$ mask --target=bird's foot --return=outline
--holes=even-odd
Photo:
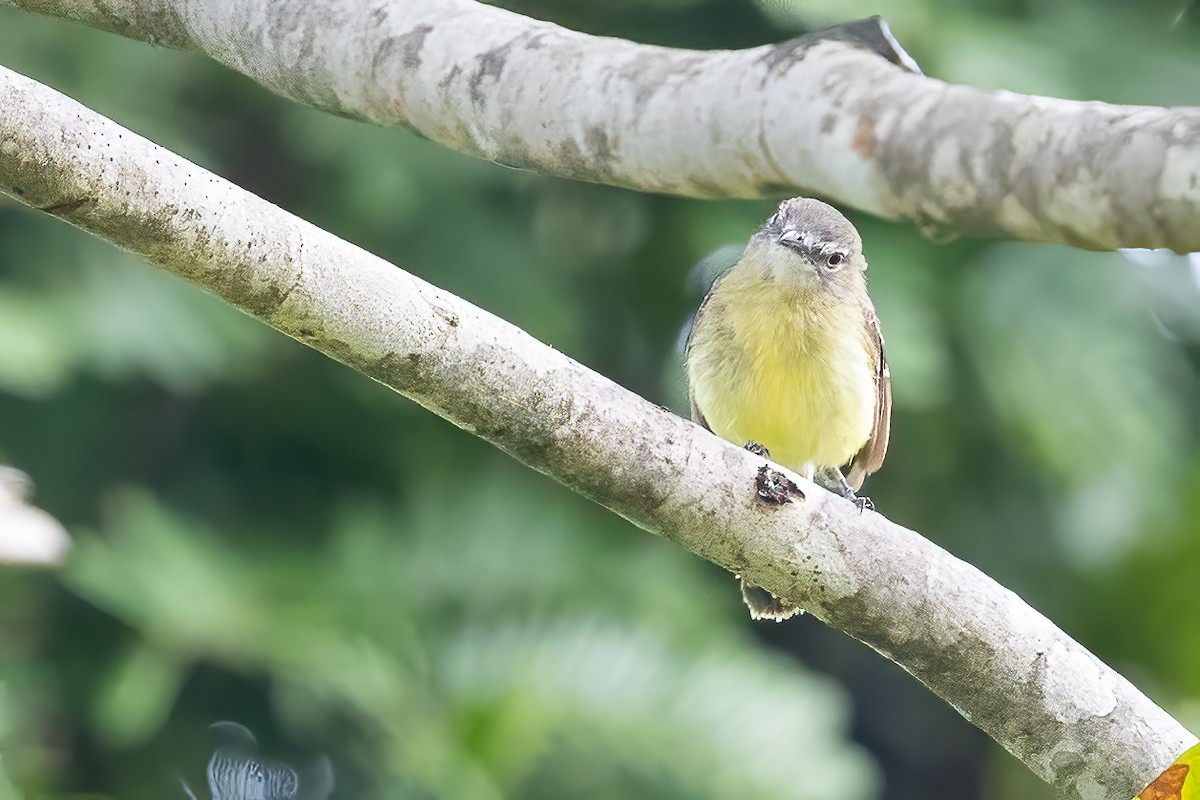
[[[860,512],[868,510],[874,510],[874,505],[869,497],[857,495],[847,482],[839,469],[835,468],[827,468],[819,471],[816,476],[816,482],[824,488],[836,493],[854,503]]]

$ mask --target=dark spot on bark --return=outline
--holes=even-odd
[[[733,573],[735,578],[740,580],[748,565],[749,561],[746,551],[746,545],[741,539],[735,538],[731,538],[726,544],[727,555],[721,565]]]
[[[513,40],[506,44],[485,53],[479,58],[479,66],[469,81],[469,90],[473,103],[478,106],[482,104],[485,96],[485,82],[490,78],[494,82],[498,80],[503,71],[510,53],[517,40]]]
[[[421,24],[402,36],[388,37],[375,54],[372,63],[373,68],[377,70],[384,64],[391,59],[394,53],[399,52],[402,65],[413,71],[421,66],[421,54],[428,34],[432,31],[433,27],[428,24]]]
[[[86,205],[93,205],[98,202],[96,198],[85,196],[85,197],[64,201],[41,207],[40,210],[57,217],[65,217],[70,215]]]
[[[764,64],[769,72],[776,71],[785,71],[793,65],[802,61],[806,57],[807,51],[814,42],[806,37],[801,37],[776,44],[766,49],[764,53],[757,59],[758,62]]]
[[[418,353],[398,354],[394,352],[390,352],[365,370],[369,374],[389,386],[393,388],[406,393],[411,391],[422,383],[421,368],[422,356]]]
[[[1057,786],[1062,786],[1072,782],[1086,769],[1086,761],[1080,753],[1068,751],[1058,751],[1051,757],[1050,766],[1053,776],[1052,783]]]
[[[621,84],[627,84],[634,89],[635,116],[640,116],[661,90],[674,85],[671,81],[673,77],[677,80],[680,69],[679,54],[653,50],[643,53],[625,63],[613,78]]]
[[[633,495],[636,506],[640,509],[641,513],[647,516],[665,504],[668,494],[658,484],[645,483],[635,484]]]
[[[696,197],[709,198],[725,197],[727,193],[721,185],[708,180],[702,179],[695,176],[690,176],[688,180],[689,195]]]
[[[271,312],[273,315],[289,299],[299,285],[302,279],[302,272],[297,269],[294,279],[283,293],[277,298],[275,307]],[[246,248],[250,250],[251,242],[246,241]]]
[[[461,74],[462,70],[461,65],[455,64],[443,78],[439,81],[438,86],[440,89],[445,90],[451,82]]]
[[[397,48],[397,37],[391,37],[389,36],[380,44],[372,58],[371,71],[373,79],[377,76],[379,71],[392,57]]]
[[[227,300],[251,314],[265,320],[270,320],[294,289],[298,281],[294,280],[285,286],[276,281],[264,286],[256,285],[254,268],[239,265],[224,272],[214,286],[215,291]]]
[[[782,505],[795,498],[804,499],[805,496],[800,488],[784,474],[765,464],[759,468],[755,482],[757,497],[764,503],[770,505]]]
[[[615,143],[608,133],[599,126],[592,126],[586,133],[585,142],[593,159],[595,174],[589,177],[596,179],[605,179],[612,176],[611,164],[613,160]]]
[[[401,37],[398,42],[400,46],[404,65],[412,69],[418,68],[421,63],[421,53],[427,36],[432,29],[432,25],[424,24],[418,26],[410,32]]]
[[[580,178],[587,177],[589,173],[589,165],[586,157],[574,139],[566,138],[555,149],[555,163],[550,165],[564,177],[573,178]]]
[[[515,142],[504,154],[493,157],[493,161],[509,168],[543,170],[565,177],[596,182],[610,182],[615,173],[611,165],[613,160],[611,138],[600,128],[592,128],[586,134],[583,148],[575,138],[564,138],[555,145],[549,155],[535,158],[522,148],[518,149]]]
[[[1015,117],[1007,111],[995,108],[991,98],[980,93],[959,95],[918,120],[911,114],[902,116],[890,135],[879,138],[873,123],[870,132],[871,157],[907,217],[927,236],[936,240],[964,233],[995,234],[998,209],[1006,196],[1013,192],[1036,218],[1036,187],[1044,182],[1035,163],[1022,168],[1014,163],[1012,142]],[[859,116],[859,127],[854,140],[855,147],[868,144],[863,119],[869,117],[873,122],[880,117],[874,105],[866,102],[854,110]],[[946,149],[953,148],[954,174],[932,180],[934,158],[947,158]],[[1024,184],[1034,190],[1034,195],[1022,197],[1019,187]],[[974,190],[963,195],[954,192],[965,182]],[[963,130],[983,131],[977,138],[965,137]]]
[[[89,221],[89,231],[102,238],[123,242],[128,249],[141,255],[156,264],[166,265],[173,271],[186,277],[194,266],[183,252],[172,220],[163,218],[156,214],[141,216],[102,217]]]

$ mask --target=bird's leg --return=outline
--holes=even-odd
[[[869,497],[857,495],[847,482],[838,468],[830,467],[821,469],[817,474],[817,478],[815,482],[827,489],[838,494],[854,503],[860,511],[874,510],[874,505]]]
[[[844,477],[839,469],[830,467],[824,467],[817,471],[813,481],[830,491],[834,492],[847,499],[855,500],[857,496]]]

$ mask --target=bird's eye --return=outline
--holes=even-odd
[[[831,269],[836,269],[845,261],[845,255],[840,252],[835,252],[826,257],[826,265]]]

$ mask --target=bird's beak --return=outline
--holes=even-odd
[[[782,246],[792,250],[804,257],[808,261],[808,255],[806,251],[806,237],[799,231],[795,229],[786,229],[777,238],[777,243]]]
[[[782,232],[777,239],[778,243],[785,246],[793,248],[797,248],[801,241],[801,234],[796,229],[789,229]]]
[[[803,233],[795,229],[786,229],[777,238],[777,243],[782,246],[792,250],[797,254],[802,257],[805,262],[812,263],[811,257],[807,249],[807,240]]]

